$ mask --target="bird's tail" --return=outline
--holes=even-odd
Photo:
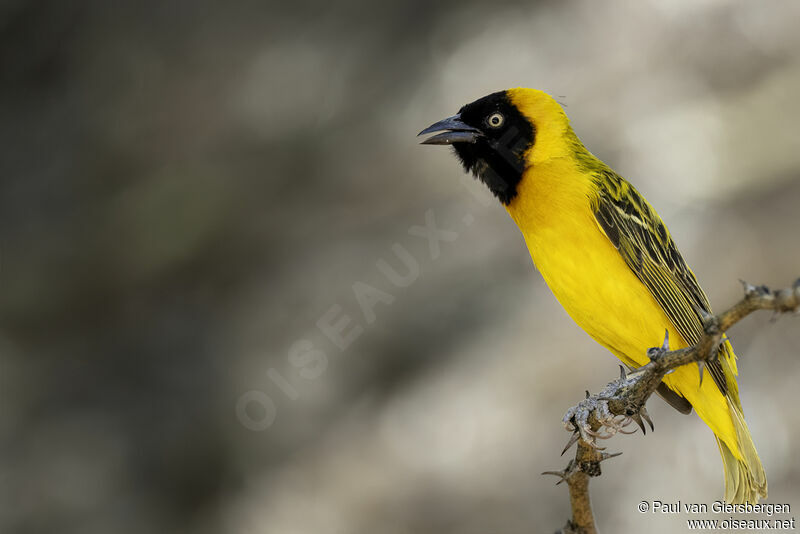
[[[729,503],[741,504],[747,502],[754,504],[761,498],[767,498],[767,482],[765,473],[741,410],[730,398],[726,397],[729,409],[736,433],[738,444],[738,455],[733,452],[721,439],[717,439],[723,463],[725,480],[725,501]]]

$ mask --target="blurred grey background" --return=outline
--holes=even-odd
[[[473,188],[447,150],[417,145],[416,132],[488,92],[515,86],[537,87],[558,96],[587,146],[638,187],[659,210],[717,309],[740,297],[739,278],[781,287],[800,275],[800,127],[800,2],[693,1],[489,3],[470,0],[431,2],[136,2],[4,0],[0,5],[0,166],[0,531],[26,533],[521,533],[554,531],[569,516],[567,490],[539,472],[564,467],[562,414],[588,390],[597,391],[617,373],[617,361],[572,324],[535,271],[520,235],[502,208]],[[652,516],[635,511],[640,499],[709,503],[722,497],[722,468],[712,434],[696,416],[684,417],[653,399],[654,434],[616,437],[609,449],[625,451],[592,486],[599,523],[607,532],[682,532],[686,516]],[[730,332],[740,360],[742,399],[770,484],[770,501],[800,506],[798,382],[798,320],[757,315]],[[377,265],[381,259],[402,273],[396,243],[420,270],[403,289],[391,284]],[[436,258],[413,226],[425,226],[426,212],[451,233]],[[330,309],[355,340],[341,351],[316,325]],[[374,316],[365,316],[354,295],[374,286]]]

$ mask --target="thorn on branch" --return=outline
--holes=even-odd
[[[545,475],[550,475],[558,477],[560,480],[555,485],[559,485],[564,482],[568,482],[568,478],[574,471],[574,467],[575,463],[574,460],[570,460],[570,461],[565,469],[560,471],[545,471],[540,474]]]
[[[573,445],[577,442],[580,437],[580,434],[576,429],[565,446],[561,453],[562,457],[566,451]]]
[[[605,453],[605,452],[600,455],[601,456],[599,461],[604,461],[612,458],[617,457],[623,454],[622,452],[612,453]]]
[[[609,459],[620,456],[623,452],[611,453],[597,453],[587,459],[580,460],[572,458],[563,470],[555,471],[545,471],[540,474],[545,475],[557,476],[559,479],[556,485],[559,485],[565,482],[569,484],[573,476],[578,473],[582,473],[590,477],[601,475],[600,463]]]

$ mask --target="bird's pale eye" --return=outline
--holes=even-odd
[[[499,128],[503,124],[504,120],[504,115],[499,112],[495,112],[487,117],[486,121],[489,126],[493,128]]]

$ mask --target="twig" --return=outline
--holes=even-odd
[[[690,347],[670,351],[668,333],[662,346],[648,350],[649,363],[629,374],[621,367],[621,377],[611,382],[597,395],[593,396],[586,392],[586,398],[568,411],[564,418],[565,427],[574,432],[562,454],[577,442],[576,456],[563,471],[542,473],[559,476],[569,487],[572,517],[560,531],[564,534],[593,534],[597,533],[589,495],[589,478],[601,475],[600,462],[620,454],[606,454],[596,443],[597,438],[609,438],[618,432],[629,433],[623,429],[635,421],[645,434],[645,420],[653,430],[653,424],[645,408],[646,402],[661,383],[664,376],[674,369],[687,364],[698,363],[701,380],[705,363],[716,358],[725,331],[745,317],[757,310],[772,310],[777,313],[798,312],[800,308],[800,278],[791,287],[772,292],[765,286],[755,287],[742,281],[746,295],[738,303],[719,315],[703,314],[704,333],[698,343]]]

